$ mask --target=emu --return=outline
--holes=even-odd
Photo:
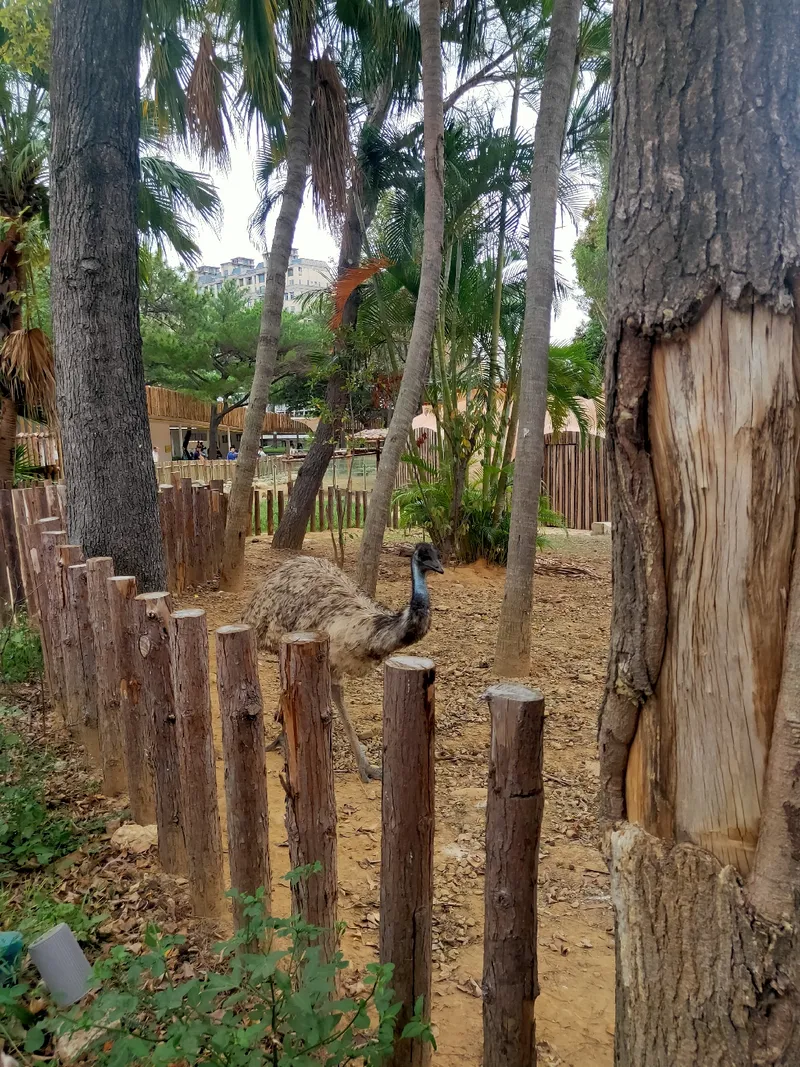
[[[402,610],[395,612],[365,595],[341,570],[326,560],[303,556],[285,561],[253,595],[244,613],[244,621],[256,629],[259,648],[276,653],[284,634],[300,631],[327,631],[330,641],[329,655],[333,701],[339,713],[362,780],[379,779],[382,772],[369,764],[351,721],[343,698],[342,679],[346,676],[360,676],[398,649],[420,641],[429,630],[431,618],[430,598],[426,578],[427,572],[444,573],[438,551],[428,543],[416,544],[411,560],[412,587],[410,601]]]

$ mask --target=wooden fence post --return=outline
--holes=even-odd
[[[335,491],[333,486],[329,486],[327,490],[327,510],[328,530],[336,530],[337,526],[334,507],[334,501]]]
[[[98,737],[103,778],[102,783],[103,793],[111,798],[127,791],[127,776],[125,771],[123,733],[119,704],[119,688],[107,583],[114,573],[112,557],[93,557],[86,561],[90,624],[93,636],[97,689]]]
[[[254,536],[260,536],[261,532],[261,498],[258,490],[254,490],[253,495],[253,506],[254,510],[253,515],[253,528]]]
[[[198,577],[198,564],[195,546],[196,539],[195,532],[195,522],[193,496],[193,486],[191,478],[182,478],[181,485],[183,528],[182,533],[183,537],[184,577],[184,589],[190,588],[199,584]]]
[[[215,759],[211,715],[207,622],[203,609],[186,609],[171,613],[169,630],[179,761],[184,803],[182,814],[188,864],[191,900],[194,914],[209,917],[219,917],[224,911],[224,889],[221,836],[216,786]]]
[[[210,491],[206,486],[194,487],[193,497],[195,539],[194,550],[196,555],[197,575],[197,584],[202,584],[210,579],[212,566]]]
[[[254,532],[254,506],[255,490],[251,488],[250,492],[249,511],[249,520],[247,532],[248,536],[252,536]]]
[[[323,871],[292,885],[292,910],[322,930],[318,942],[321,958],[330,960],[336,950],[337,885],[336,814],[332,754],[332,719],[330,674],[328,660],[329,639],[326,633],[295,633],[284,636],[280,649],[281,707],[286,743],[286,819],[291,869],[320,861]]]
[[[24,603],[25,593],[22,581],[22,574],[20,558],[20,549],[14,515],[12,495],[13,489],[0,489],[0,525],[5,548],[4,554],[6,571],[3,577],[3,586],[8,589],[8,602],[12,612],[20,609]]]
[[[36,608],[34,598],[35,594],[28,553],[27,529],[28,519],[22,490],[12,490],[11,495],[12,505],[20,562],[21,577],[29,619],[34,619]]]
[[[46,564],[45,539],[49,533],[60,532],[60,521],[58,517],[40,519],[28,527],[30,563],[36,594],[45,676],[51,700],[54,704],[58,701],[60,684],[57,630],[59,626],[59,620],[51,605],[51,588],[52,578]],[[61,541],[67,540],[65,535]]]
[[[159,859],[164,872],[185,874],[188,870],[182,823],[182,800],[175,713],[171,674],[169,634],[171,599],[166,592],[149,592],[136,596],[134,605],[137,621],[138,640],[135,649],[139,657],[138,669],[142,678],[142,698],[152,735],[152,757]]]
[[[160,524],[165,561],[167,572],[167,582],[169,590],[176,591],[175,516],[175,492],[171,484],[159,486],[159,510]]]
[[[67,584],[69,595],[68,611],[73,617],[70,632],[77,636],[80,670],[76,677],[80,687],[79,726],[84,745],[93,762],[99,766],[101,762],[98,732],[98,722],[96,668],[94,652],[94,643],[89,612],[89,601],[86,563],[80,563],[67,567]]]
[[[186,585],[185,518],[184,520],[185,496],[182,487],[182,480],[176,473],[173,477],[173,500],[174,520],[173,531],[174,543],[173,552],[175,563],[175,585],[174,592],[179,594],[183,591]]]
[[[486,827],[485,906],[483,992],[484,1067],[533,1067],[536,1062],[534,1004],[538,991],[537,958],[537,889],[539,842],[543,812],[543,780],[542,775],[544,700],[541,692],[505,682],[491,687],[485,694],[491,712],[491,733]]]
[[[211,570],[210,577],[218,576],[221,566],[221,557],[224,544],[224,528],[222,518],[223,514],[222,510],[221,493],[213,489],[210,494],[211,510],[210,516],[211,526]]]
[[[58,547],[59,569],[59,578],[57,595],[60,608],[59,633],[62,653],[64,686],[65,722],[71,733],[80,729],[83,704],[85,697],[85,682],[84,678],[77,618],[71,607],[71,591],[69,577],[69,571],[72,566],[82,562],[83,554],[80,546],[62,544]]]
[[[149,749],[150,731],[145,705],[142,695],[142,681],[138,651],[138,628],[135,608],[136,580],[130,576],[118,576],[107,579],[107,585],[118,674],[120,716],[125,736],[125,761],[127,769],[129,800],[133,821],[141,825],[152,825],[155,821],[155,802],[152,763]]]
[[[265,758],[265,736],[255,631],[246,625],[228,625],[216,630],[217,683],[222,731],[231,887],[252,896],[259,887],[264,887],[265,914],[271,914],[271,884],[269,854],[269,829]],[[234,901],[234,918],[237,929],[243,924],[242,908]]]
[[[380,961],[394,963],[393,990],[402,1007],[397,1019],[397,1035],[409,1020],[418,997],[423,997],[425,1018],[430,1019],[432,976],[431,972],[435,774],[434,751],[434,697],[435,665],[430,659],[408,656],[393,656],[384,665],[382,829],[380,907]],[[387,1064],[393,1067],[422,1067],[430,1062],[431,1046],[418,1039],[398,1040]]]
[[[62,614],[63,608],[60,591],[60,546],[66,544],[66,534],[64,530],[50,530],[44,532],[41,537],[42,565],[49,605],[49,624],[52,646],[50,653],[50,695],[54,708],[66,723],[66,714],[63,651],[61,637]]]
[[[319,520],[319,531],[325,531],[325,520],[324,491],[320,488],[318,496]]]
[[[284,491],[279,489],[277,493],[278,515],[278,524],[282,521],[284,510]]]
[[[274,515],[273,511],[274,507],[273,490],[267,490],[267,531],[268,535],[272,535],[274,532]]]

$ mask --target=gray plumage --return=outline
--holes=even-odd
[[[334,699],[341,714],[363,777],[378,777],[378,772],[368,766],[355,738],[341,695],[341,681],[345,676],[361,676],[396,651],[422,639],[430,628],[431,610],[425,575],[427,571],[443,572],[439,554],[433,546],[423,543],[416,546],[411,559],[412,593],[408,604],[399,611],[394,611],[368,597],[338,568],[326,560],[302,556],[289,559],[276,569],[252,597],[244,613],[244,622],[255,628],[260,648],[277,653],[282,637],[288,633],[302,631],[328,632],[330,641],[330,663]]]

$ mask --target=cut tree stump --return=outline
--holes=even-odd
[[[138,669],[142,678],[142,697],[152,732],[152,753],[159,860],[164,871],[173,874],[186,874],[188,869],[182,822],[182,795],[174,700],[172,687],[169,632],[171,598],[167,592],[149,592],[137,596],[134,603],[137,616],[138,639],[136,647],[139,657]]]
[[[419,997],[423,997],[425,1018],[430,1019],[432,970],[432,932],[435,772],[435,716],[434,699],[435,665],[431,659],[408,656],[393,656],[384,665],[383,758],[380,912],[380,962],[394,964],[393,990],[402,1007],[397,1019],[398,1035],[409,1020]],[[431,1045],[418,1039],[398,1040],[387,1063],[391,1067],[423,1067],[431,1061]]]
[[[319,862],[323,870],[292,884],[292,910],[322,931],[317,942],[323,959],[330,960],[337,949],[337,890],[336,813],[332,753],[332,712],[330,673],[328,659],[329,638],[325,633],[293,633],[283,637],[280,648],[281,712],[285,734],[286,772],[286,821],[291,869]]]
[[[185,785],[183,792],[183,822],[188,864],[191,900],[194,914],[207,917],[220,917],[224,911],[224,887],[220,823],[216,787],[215,758],[211,714],[207,622],[203,609],[186,609],[172,613],[169,626],[173,686],[181,780]]]
[[[222,732],[228,836],[228,851],[231,887],[251,897],[259,887],[263,887],[265,914],[271,914],[271,885],[269,855],[269,831],[263,703],[258,674],[258,660],[255,630],[246,625],[228,625],[216,631],[217,682]],[[242,927],[244,919],[240,903],[234,901],[234,917],[237,928]]]
[[[487,803],[483,999],[484,1067],[534,1067],[536,1060],[534,1004],[538,993],[537,956],[537,888],[539,843],[543,810],[543,781],[542,777],[544,702],[541,692],[505,682],[491,687],[485,694],[492,715]]]

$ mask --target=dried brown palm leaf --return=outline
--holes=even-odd
[[[53,350],[49,339],[42,329],[36,328],[16,330],[7,335],[0,351],[0,378],[6,390],[29,409],[38,409],[47,423],[55,429],[57,422]]]
[[[346,210],[348,179],[352,161],[347,110],[347,96],[335,63],[325,54],[314,61],[310,135],[311,177],[314,207],[318,216],[324,217],[334,229],[341,222]]]
[[[391,265],[390,261],[384,257],[378,257],[366,261],[363,265],[346,270],[337,279],[332,288],[332,292],[334,304],[334,314],[330,320],[329,325],[332,330],[338,329],[341,325],[344,308],[350,296],[356,288],[387,267]]]
[[[227,166],[229,162],[228,140],[226,132],[230,127],[230,119],[226,108],[224,78],[214,48],[210,33],[203,33],[200,39],[196,60],[187,86],[186,99],[187,115],[191,129],[203,157],[213,157],[220,165]]]

